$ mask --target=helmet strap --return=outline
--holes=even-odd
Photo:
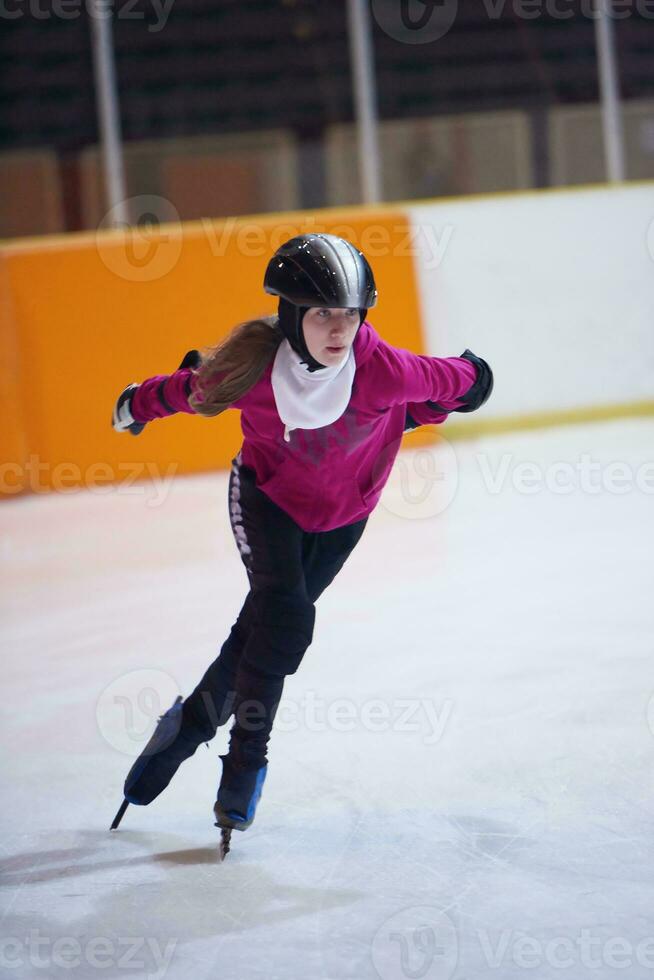
[[[302,328],[302,320],[309,307],[296,306],[280,296],[278,312],[280,328],[293,350],[300,356],[302,363],[306,363],[309,373],[327,367],[317,361],[310,353],[306,345]]]

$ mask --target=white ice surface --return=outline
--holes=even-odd
[[[187,694],[219,649],[245,594],[246,578],[228,527],[225,474],[179,479],[158,493],[148,486],[17,499],[0,505],[3,675],[2,930],[0,977],[141,977],[297,980],[580,978],[654,977],[654,705],[654,570],[654,421],[643,419],[506,435],[463,444],[428,457],[446,468],[431,501],[419,502],[420,467],[411,453],[404,453],[393,483],[342,573],[318,603],[315,639],[298,673],[286,682],[284,724],[272,733],[269,774],[255,824],[236,839],[227,861],[219,865],[211,813],[227,728],[182,767],[168,790],[148,808],[130,807],[119,832],[108,832],[131,757],[115,746],[150,732],[156,707],[166,708],[176,687]],[[557,461],[578,465],[585,453],[595,467],[596,494],[578,485],[562,494],[537,483]],[[538,466],[535,493],[520,492],[515,466],[528,460]],[[127,691],[137,669],[149,691],[130,704]],[[486,481],[497,475],[503,461],[506,480],[494,493]],[[610,486],[621,461],[624,493]],[[415,713],[400,724],[404,701]]]

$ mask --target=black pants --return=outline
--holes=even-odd
[[[240,462],[240,455],[233,461],[229,484],[230,520],[235,539],[248,575],[250,590],[219,656],[210,666],[184,706],[184,720],[202,730],[204,740],[212,739],[218,726],[224,724],[233,713],[235,721],[230,734],[230,756],[238,766],[255,769],[265,764],[267,744],[286,675],[295,673],[312,639],[315,617],[315,601],[338,573],[363,534],[367,519],[326,532],[306,532],[288,515],[255,486],[255,472]]]

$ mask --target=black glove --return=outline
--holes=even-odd
[[[146,423],[139,423],[134,420],[131,411],[131,405],[132,399],[139,385],[134,382],[125,388],[118,398],[112,414],[112,426],[117,432],[130,431],[132,435],[139,435],[142,431]]]
[[[131,412],[131,406],[134,395],[139,386],[137,383],[132,383],[125,388],[118,398],[112,414],[112,427],[119,432],[128,431],[135,436],[141,433],[147,423],[140,423],[135,421]],[[187,352],[177,370],[188,368],[197,369],[202,363],[202,356],[198,350],[191,350]]]
[[[452,411],[466,413],[474,411],[483,405],[488,399],[493,389],[494,380],[492,372],[487,362],[477,356],[467,348],[460,357],[469,361],[477,367],[477,378],[475,382],[465,395],[461,396],[456,400],[464,402],[462,406],[452,410],[447,410],[436,402],[428,401],[426,403],[430,409],[444,413]]]
[[[190,367],[191,368],[196,369],[200,367],[202,363],[202,356],[198,350],[193,349],[187,352],[177,370],[185,369]]]
[[[464,413],[475,411],[481,407],[488,399],[492,393],[494,382],[492,370],[486,361],[478,357],[467,348],[460,357],[466,359],[477,367],[477,379],[469,391],[458,400],[466,403],[454,411]]]

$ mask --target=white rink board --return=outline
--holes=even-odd
[[[408,206],[418,251],[416,263],[427,353],[452,356],[468,347],[491,363],[495,377],[495,392],[483,411],[484,419],[654,399],[654,183],[622,188],[522,195]]]

